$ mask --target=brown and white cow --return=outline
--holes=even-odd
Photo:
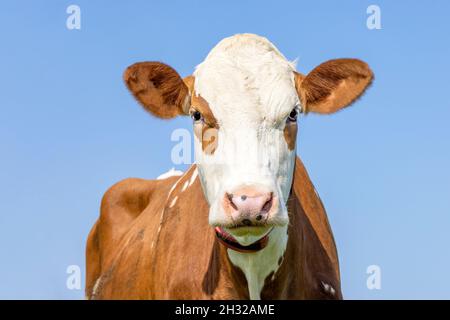
[[[196,163],[182,175],[167,175],[156,180],[127,179],[116,184],[107,191],[102,200],[100,217],[90,233],[87,244],[87,273],[86,296],[93,299],[341,299],[339,267],[335,244],[325,211],[300,159],[296,155],[296,138],[298,123],[306,113],[331,114],[349,105],[362,94],[374,77],[366,63],[355,59],[341,59],[326,61],[304,76],[265,38],[249,34],[241,34],[222,40],[196,69],[193,75],[182,79],[174,69],[160,62],[143,62],[132,65],[124,72],[124,80],[134,97],[153,115],[165,119],[188,114],[193,120]]]

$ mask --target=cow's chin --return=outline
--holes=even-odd
[[[275,226],[265,225],[267,226],[250,226],[230,228],[224,228],[226,232],[232,235],[240,245],[244,246],[248,246],[258,241],[270,233]]]
[[[238,225],[228,216],[221,210],[213,205],[210,209],[209,216],[209,224],[213,227],[218,227],[222,228],[234,238],[240,245],[247,246],[253,244],[267,235],[275,228],[288,226],[289,221],[288,214],[285,206],[282,206],[282,210],[273,214],[264,222],[260,224],[248,226]],[[269,239],[270,241],[270,234]]]

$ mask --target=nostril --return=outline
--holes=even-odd
[[[262,219],[262,215],[258,215],[256,218],[257,221],[260,221]]]
[[[238,192],[229,193],[225,193],[223,205],[228,214],[233,214],[237,220],[239,215],[243,217],[247,217],[253,221],[260,221],[264,220],[266,216],[272,209],[274,202],[274,197],[273,192],[267,192],[265,193],[258,190],[238,190]],[[258,215],[261,215],[261,217],[257,219]]]
[[[249,226],[252,224],[251,220],[249,219],[243,219],[242,222],[244,225]]]
[[[273,193],[271,193],[270,196],[269,200],[266,201],[266,202],[263,206],[261,211],[263,212],[267,212],[270,211],[271,207],[272,207],[273,197]]]
[[[228,200],[229,205],[236,211],[238,211],[238,209],[236,205],[233,201],[233,194],[226,193],[226,196]]]

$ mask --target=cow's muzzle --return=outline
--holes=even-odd
[[[259,187],[247,186],[231,191],[233,192],[226,192],[222,201],[222,205],[224,212],[231,220],[234,227],[241,227],[264,226],[270,224],[270,219],[278,210],[278,198],[272,191]]]

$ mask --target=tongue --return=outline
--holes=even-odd
[[[222,238],[226,240],[231,240],[229,241],[237,242],[237,241],[230,233],[226,232],[223,228],[219,227],[215,227],[216,234],[217,232],[221,237]]]

